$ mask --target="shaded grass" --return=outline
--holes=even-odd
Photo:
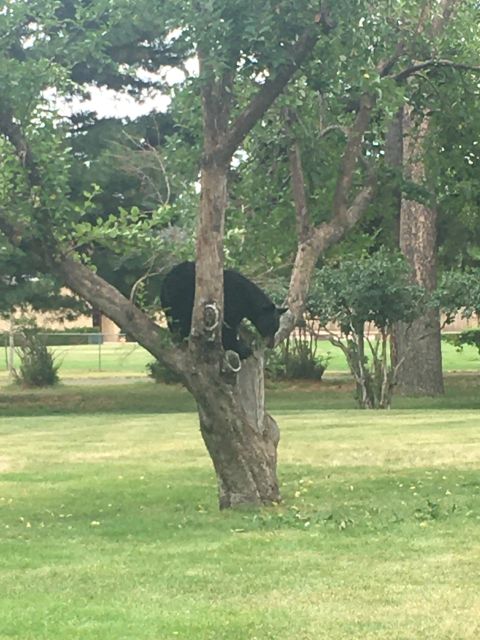
[[[479,637],[480,511],[480,437],[477,412],[448,410],[372,412],[305,409],[282,411],[276,398],[282,434],[279,455],[284,504],[274,508],[221,513],[217,511],[214,476],[192,413],[64,415],[3,418],[0,425],[0,638],[94,640],[193,638],[197,640],[384,639],[473,640]]]
[[[195,404],[189,393],[179,385],[166,386],[145,381],[119,384],[105,384],[90,380],[90,384],[57,386],[53,388],[40,390],[23,390],[13,385],[0,387],[0,416],[19,416],[61,414],[88,414],[97,412],[108,413],[168,413],[196,411]],[[299,408],[317,411],[328,409],[349,410],[356,409],[354,385],[348,376],[327,376],[324,381],[315,383],[304,382],[294,383],[269,383],[267,391],[267,405],[271,411],[295,411]],[[446,395],[439,398],[428,398],[394,397],[393,406],[399,409],[480,409],[480,379],[475,374],[465,375],[451,375],[446,377]]]

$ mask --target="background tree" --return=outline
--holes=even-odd
[[[439,197],[426,161],[426,147],[434,125],[431,114],[438,102],[438,89],[433,89],[422,75],[430,66],[426,62],[416,66],[415,75],[410,75],[409,82],[413,90],[411,100],[403,107],[403,162],[406,187],[402,198],[400,210],[399,239],[400,247],[413,269],[415,281],[431,292],[435,289],[437,282],[437,240]],[[399,386],[404,393],[432,395],[444,393],[442,373],[440,319],[436,310],[431,308],[411,326],[399,325],[396,336],[396,357],[405,362],[399,373]],[[467,7],[456,0],[441,0],[429,23],[421,24],[421,34],[425,42],[431,43],[432,59],[445,56],[445,65],[448,69],[451,54],[457,58],[462,49],[457,39],[450,40],[451,35],[458,29],[469,31],[473,26],[467,23],[471,18]],[[448,70],[440,84],[452,78]]]
[[[136,5],[131,29],[127,26],[132,12],[129,1],[106,8],[101,2],[69,2],[67,19],[54,5],[18,2],[8,6],[3,36],[26,53],[22,56],[5,47],[2,82],[8,89],[0,99],[0,130],[12,164],[0,215],[1,227],[13,246],[36,247],[45,269],[58,275],[73,290],[107,314],[156,357],[172,368],[195,397],[199,412],[201,432],[217,473],[221,507],[277,501],[280,496],[276,471],[277,426],[264,407],[262,352],[258,352],[242,366],[221,348],[220,329],[207,312],[214,307],[221,321],[223,310],[223,269],[229,180],[236,162],[243,168],[255,154],[248,148],[247,135],[253,140],[280,119],[285,124],[284,109],[276,113],[270,109],[289,85],[301,88],[301,69],[319,85],[325,76],[330,108],[319,138],[337,150],[330,166],[324,168],[331,176],[327,186],[321,185],[316,201],[324,200],[322,208],[310,206],[301,153],[295,152],[301,126],[290,122],[285,146],[296,214],[297,246],[291,246],[294,256],[287,301],[290,309],[277,339],[286,337],[303,313],[309,282],[319,256],[351,230],[367,210],[377,182],[376,168],[382,162],[376,134],[386,120],[387,106],[398,108],[396,74],[411,66],[417,41],[411,38],[411,26],[423,20],[422,6],[405,8],[402,3],[387,3],[390,19],[384,20],[385,4],[343,2],[321,6],[307,2],[289,6],[215,0],[199,9],[196,2],[151,3],[146,0]],[[79,78],[131,78],[134,91],[141,87],[141,67],[156,70],[166,52],[170,63],[182,66],[195,53],[199,64],[199,74],[184,81],[182,97],[201,118],[200,192],[196,239],[196,291],[191,334],[187,344],[178,349],[167,345],[162,330],[129,299],[90,268],[92,245],[121,240],[130,249],[142,242],[149,252],[155,239],[166,241],[158,231],[163,219],[131,209],[94,225],[89,217],[91,196],[71,197],[72,152],[66,143],[68,127],[50,108],[44,92],[54,86],[61,95],[73,96],[80,90],[71,82]],[[152,53],[144,50],[146,15],[151,23],[161,25]],[[119,54],[126,38],[130,56],[132,39],[143,54],[126,59]],[[187,197],[177,202],[190,205],[195,185],[191,178],[186,187]],[[343,138],[330,138],[325,130],[342,128]],[[267,235],[272,226],[265,221],[263,230]],[[236,171],[239,181],[244,171]]]

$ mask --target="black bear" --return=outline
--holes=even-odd
[[[278,330],[280,317],[287,309],[277,308],[267,295],[255,284],[239,273],[232,270],[224,270],[224,322],[222,330],[222,343],[225,350],[235,351],[242,360],[252,355],[252,350],[238,335],[239,326],[242,319],[246,318],[252,322],[262,336],[267,339],[267,346],[273,347],[275,334]],[[184,338],[190,334],[195,288],[195,264],[191,262],[183,262],[172,269],[165,277],[161,290],[161,304],[166,314],[169,329]]]

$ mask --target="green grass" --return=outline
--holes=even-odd
[[[49,347],[56,356],[57,360],[61,363],[60,374],[66,376],[78,376],[95,374],[100,376],[105,375],[133,376],[146,375],[145,365],[154,359],[146,350],[134,343],[107,343],[103,345],[74,345]],[[4,356],[0,363],[0,372],[6,372],[6,359]],[[14,364],[18,365],[18,356],[16,356]]]
[[[480,635],[480,473],[480,447],[478,383],[474,376],[449,378],[447,399],[402,399],[397,410],[385,412],[355,411],[348,382],[290,388],[280,384],[269,391],[269,405],[281,428],[279,467],[284,502],[270,509],[218,512],[214,474],[200,437],[193,405],[183,389],[150,384],[68,387],[46,392],[21,392],[7,388],[0,395],[0,537],[0,640],[170,640],[293,640],[476,640]]]
[[[0,386],[0,416],[36,416],[57,414],[67,416],[71,414],[112,413],[124,414],[194,412],[195,404],[190,394],[179,385],[168,386],[155,384],[147,379],[128,383],[121,380],[115,384],[95,383],[86,379],[82,385],[61,385],[46,389],[22,389],[14,385]],[[349,411],[357,408],[354,396],[354,386],[347,375],[331,375],[321,382],[308,383],[269,383],[267,390],[267,403],[272,411],[288,412],[301,410],[322,411],[327,409]],[[399,409],[460,409],[480,410],[479,376],[470,374],[451,374],[446,377],[446,392],[443,398],[413,398],[394,396],[393,407]]]
[[[153,357],[141,347],[134,343],[108,343],[101,346],[95,345],[83,345],[51,347],[61,364],[59,373],[61,377],[66,378],[96,375],[100,378],[116,376],[123,377],[146,375],[146,364],[152,361]],[[480,355],[475,347],[466,345],[461,352],[450,344],[444,341],[442,345],[444,372],[461,371],[470,372],[480,372]],[[326,376],[349,372],[343,354],[339,349],[334,347],[327,341],[320,341],[318,349],[318,355],[331,355]],[[6,357],[5,352],[0,359],[0,381],[6,381]]]

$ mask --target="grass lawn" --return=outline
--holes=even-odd
[[[59,373],[61,377],[66,378],[96,375],[100,378],[116,376],[122,377],[146,375],[146,364],[152,361],[153,357],[141,347],[134,343],[107,343],[101,346],[95,345],[83,345],[51,347],[61,365]],[[465,346],[462,351],[457,351],[455,347],[444,341],[442,345],[444,372],[462,371],[480,372],[480,356],[477,349],[472,346]],[[327,341],[320,341],[318,349],[318,356],[329,354],[330,358],[326,375],[330,376],[339,373],[348,373],[348,368],[342,352]],[[5,348],[0,355],[0,383],[7,381],[7,364]],[[18,367],[18,358],[15,363]]]
[[[399,399],[394,410],[386,412],[355,411],[349,383],[334,382],[293,388],[278,384],[269,391],[269,405],[282,430],[278,462],[284,502],[279,506],[256,511],[218,512],[214,474],[199,433],[193,404],[183,389],[142,383],[126,385],[67,387],[45,392],[23,392],[7,387],[0,394],[0,640],[40,640],[294,640],[477,640],[480,636],[480,400],[476,375],[448,379],[446,399]]]

